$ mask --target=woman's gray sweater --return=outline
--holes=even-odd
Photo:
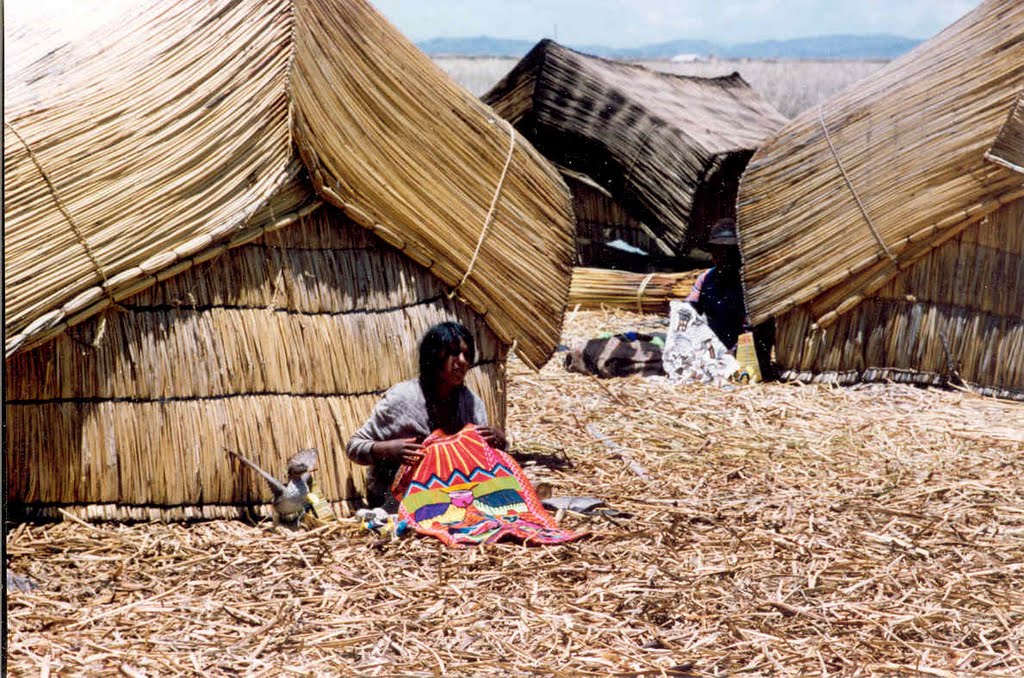
[[[384,505],[385,509],[397,508],[397,503],[391,498],[390,487],[401,462],[390,460],[374,460],[371,455],[373,443],[396,439],[414,438],[421,443],[431,432],[425,397],[418,377],[397,384],[390,388],[378,403],[368,420],[352,436],[347,443],[346,450],[348,457],[355,463],[372,466],[367,477],[367,502],[372,507]],[[457,418],[457,430],[470,423],[480,426],[487,426],[487,416],[483,401],[468,388],[462,385],[458,395]]]

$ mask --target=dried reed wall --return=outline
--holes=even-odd
[[[417,374],[417,341],[431,324],[452,318],[466,324],[477,339],[480,366],[470,372],[469,386],[482,397],[493,421],[504,423],[503,373],[505,349],[482,319],[460,302],[449,300],[442,282],[331,207],[324,207],[292,226],[276,231],[150,288],[43,345],[9,358],[6,365],[6,469],[9,501],[31,508],[56,505],[107,504],[102,517],[153,517],[153,506],[165,517],[235,515],[237,506],[263,503],[271,499],[264,482],[229,460],[224,447],[242,452],[273,473],[283,474],[286,459],[301,447],[314,446],[321,452],[318,482],[327,499],[351,501],[362,494],[364,473],[345,458],[344,444],[389,385]]]
[[[620,239],[655,256],[672,253],[665,252],[657,237],[640,221],[631,216],[617,200],[582,182],[566,178],[573,197],[573,207],[576,218],[576,257],[578,266],[599,266],[611,264],[608,251],[600,244]]]
[[[985,394],[1024,400],[1024,200],[1016,200],[939,247],[885,285],[879,292],[825,330],[811,328],[815,317],[803,306],[778,318],[777,355],[787,378],[843,383],[887,380],[934,384],[960,378]]]

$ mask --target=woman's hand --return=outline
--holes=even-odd
[[[396,439],[385,441],[374,442],[371,451],[371,457],[375,459],[397,461],[412,464],[417,463],[423,459],[422,445],[416,441],[416,438],[408,438],[404,439]]]
[[[507,446],[507,441],[502,430],[497,427],[483,426],[476,429],[476,430],[490,447],[502,450],[506,450]]]

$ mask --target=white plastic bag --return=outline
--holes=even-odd
[[[676,300],[670,302],[670,320],[663,357],[663,369],[672,383],[702,383],[724,386],[728,380],[740,367],[737,361],[728,351],[708,324],[706,319],[698,313],[690,303]]]

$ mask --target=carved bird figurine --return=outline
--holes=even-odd
[[[283,525],[293,530],[298,529],[306,509],[312,481],[312,473],[317,463],[317,449],[307,448],[299,451],[288,460],[287,473],[287,481],[283,483],[240,454],[230,450],[225,450],[258,473],[266,480],[274,496],[273,503],[275,525]]]

